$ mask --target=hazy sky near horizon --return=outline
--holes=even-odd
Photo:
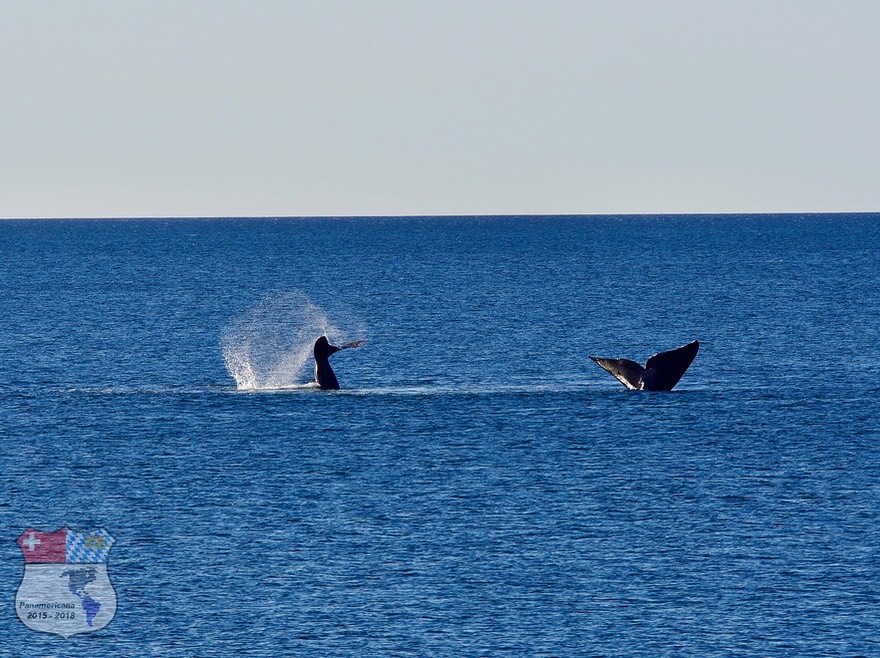
[[[874,0],[648,1],[499,0],[131,1],[24,2],[0,0],[0,217],[207,216],[691,212],[880,211],[880,4]]]

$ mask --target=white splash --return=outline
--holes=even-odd
[[[255,307],[226,327],[221,336],[221,346],[226,367],[236,382],[238,390],[257,390],[295,388],[300,387],[310,379],[314,341],[320,334],[332,339],[341,336],[341,332],[331,324],[325,313],[300,291],[286,291],[267,296]]]

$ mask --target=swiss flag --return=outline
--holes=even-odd
[[[29,527],[17,540],[24,554],[26,563],[66,563],[66,528],[50,533],[40,532]]]

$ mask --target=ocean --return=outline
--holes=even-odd
[[[0,656],[651,656],[880,656],[880,247],[880,214],[780,215],[44,220],[0,223]],[[106,565],[117,607],[102,627],[70,636],[34,630],[19,618],[18,591],[28,587],[20,537],[28,529],[48,534],[63,528],[86,533],[103,528],[114,540]],[[673,392],[628,391],[588,356],[646,358],[695,339],[702,345],[695,361]],[[330,358],[342,390],[327,392],[312,388],[311,344],[323,333],[333,342],[367,341]]]

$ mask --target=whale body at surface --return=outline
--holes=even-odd
[[[631,390],[666,391],[672,390],[687,370],[695,358],[699,349],[699,342],[696,340],[676,349],[656,354],[649,358],[644,368],[632,360],[589,357]]]

